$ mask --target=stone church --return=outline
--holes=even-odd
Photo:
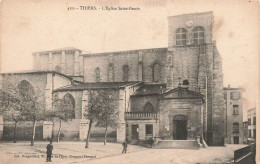
[[[120,99],[118,108],[120,112],[119,116],[120,120],[120,126],[116,131],[116,138],[118,142],[125,140],[131,141],[146,140],[195,140],[203,135],[207,144],[212,145],[224,145],[223,127],[224,121],[223,115],[224,111],[223,84],[222,63],[221,57],[216,47],[216,42],[212,40],[213,18],[213,12],[204,12],[200,13],[186,14],[168,17],[168,47],[162,48],[145,49],[124,51],[99,53],[84,53],[80,50],[75,48],[67,48],[33,53],[34,70],[25,72],[7,73],[2,74],[2,78],[11,78],[17,85],[24,83],[31,86],[40,88],[46,99],[46,108],[50,110],[52,109],[51,101],[53,94],[57,94],[61,97],[67,97],[71,100],[74,107],[75,115],[75,119],[66,124],[64,135],[70,139],[83,140],[87,137],[88,120],[83,119],[83,114],[88,98],[88,90],[95,89],[114,89],[117,93]],[[45,138],[51,135],[51,123],[46,121],[42,123],[43,125],[43,132],[42,137]]]

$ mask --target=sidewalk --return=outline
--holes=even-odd
[[[241,148],[247,145],[227,145],[227,147],[213,147],[205,148],[197,150],[179,149],[151,149],[138,146],[134,145],[128,145],[128,150],[127,154],[121,154],[122,150],[122,146],[121,143],[108,143],[105,145],[102,143],[94,142],[90,142],[90,149],[85,149],[85,142],[63,142],[57,143],[53,142],[54,147],[53,154],[52,163],[60,163],[64,164],[69,163],[79,163],[97,164],[101,163],[126,164],[128,163],[153,164],[161,163],[166,164],[175,163],[173,164],[212,163],[223,163],[233,160],[234,150]],[[1,159],[0,163],[17,163],[21,164],[26,163],[45,163],[46,157],[46,146],[49,142],[35,142],[35,146],[30,146],[30,142],[21,142],[17,143],[0,143],[0,151]]]
[[[110,156],[121,155],[122,149],[122,145],[119,143],[108,143],[105,145],[99,142],[89,142],[90,149],[85,149],[85,142],[63,142],[57,143],[53,142],[54,148],[53,153],[53,157],[52,159],[53,163],[69,163],[76,162],[84,160],[89,160],[95,158],[108,157]],[[17,143],[0,143],[0,148],[1,154],[0,152],[1,159],[3,159],[0,163],[17,163],[19,160],[19,164],[24,162],[25,163],[29,161],[37,163],[45,163],[46,157],[46,146],[49,142],[35,142],[35,146],[30,146],[30,142],[19,142]],[[128,145],[128,153],[136,152],[146,150],[148,149],[146,148],[134,145]]]

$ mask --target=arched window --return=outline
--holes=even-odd
[[[186,45],[186,36],[187,30],[183,28],[179,28],[178,30],[177,28],[176,35],[176,45]]]
[[[31,95],[35,93],[34,90],[33,85],[32,87],[31,83],[26,80],[24,80],[20,82],[17,87],[19,91],[19,95],[20,93],[23,97],[24,98],[28,97],[27,96],[27,94],[29,99],[29,95]]]
[[[196,44],[203,44],[204,42],[204,31],[203,27],[199,27],[201,26],[197,27],[196,27],[193,32],[193,43]]]
[[[69,93],[66,93],[63,98],[62,101],[63,101],[62,106],[63,111],[64,109],[64,114],[65,114],[64,116],[68,119],[74,119],[75,117],[75,100],[73,96]]]
[[[95,78],[96,82],[100,82],[100,70],[98,66],[95,70]]]
[[[129,69],[128,65],[124,65],[123,68],[123,81],[128,81],[128,80],[129,76],[128,78]]]
[[[187,80],[183,80],[183,85],[189,85],[189,81]]]
[[[160,65],[158,63],[154,63],[152,68],[152,72],[153,82],[159,82],[160,74]]]
[[[144,112],[154,112],[154,108],[152,104],[149,102],[147,102],[144,106],[143,108]]]

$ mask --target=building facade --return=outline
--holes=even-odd
[[[243,126],[244,128],[243,121],[243,102],[242,89],[240,88],[230,88],[230,84],[229,86],[224,88],[224,92],[225,104],[226,108],[225,109],[225,143],[230,144],[240,144],[244,143],[244,135]]]
[[[210,145],[224,145],[224,134],[222,129],[224,125],[224,110],[222,61],[216,47],[216,42],[212,40],[213,16],[212,12],[188,14],[168,17],[168,47],[103,53],[83,53],[81,50],[73,48],[59,49],[50,51],[38,52],[33,53],[34,63],[34,72],[44,72],[45,77],[48,79],[44,85],[46,95],[51,98],[53,93],[55,93],[62,97],[69,93],[75,101],[75,118],[79,133],[78,137],[81,139],[85,138],[88,121],[81,116],[88,99],[88,90],[93,89],[105,89],[112,88],[117,90],[119,99],[121,100],[118,107],[120,111],[120,128],[117,129],[117,140],[122,141],[126,139],[131,140],[147,140],[156,138],[178,140],[190,140],[195,138],[204,134],[206,142]],[[69,83],[55,80],[56,75],[64,75],[64,79],[68,79]],[[22,78],[26,74],[19,74]],[[61,84],[63,86],[54,87]],[[5,74],[9,76],[12,74]]]
[[[248,124],[248,142],[251,143],[256,142],[256,108],[251,108],[253,109],[249,109],[247,112]]]

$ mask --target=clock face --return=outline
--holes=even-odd
[[[187,21],[186,24],[186,26],[189,28],[193,26],[193,21],[189,20],[191,21]]]

